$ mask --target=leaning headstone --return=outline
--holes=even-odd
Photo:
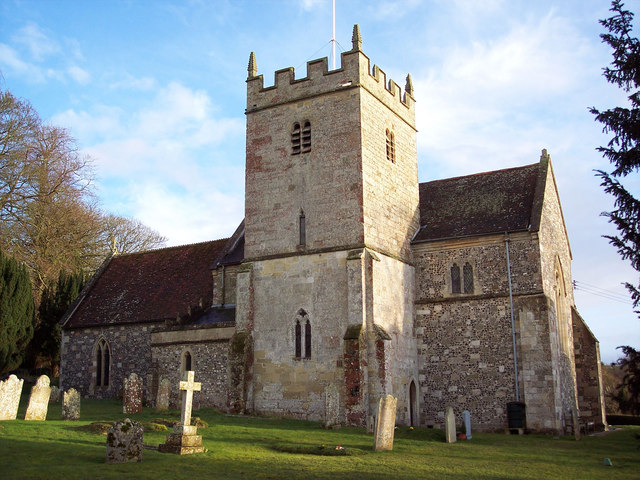
[[[161,379],[157,394],[156,403],[156,411],[164,411],[168,410],[169,406],[170,394],[170,388],[171,384],[169,379],[165,378]]]
[[[106,463],[140,462],[142,460],[143,440],[143,428],[138,422],[132,422],[128,417],[125,420],[116,422],[112,425],[107,434]]]
[[[51,393],[50,380],[48,376],[43,375],[38,378],[36,383],[32,388],[25,416],[25,420],[35,420],[42,421],[46,420],[50,395]]]
[[[456,443],[456,429],[455,416],[452,406],[448,406],[445,418],[445,427],[446,443]]]
[[[8,379],[0,382],[0,420],[16,420],[20,397],[24,380],[20,380],[14,375],[10,375]]]
[[[142,410],[142,380],[137,374],[131,373],[124,381],[123,406],[123,413],[126,414],[140,413]]]
[[[465,428],[465,433],[467,441],[472,439],[471,424],[471,420],[470,413],[468,410],[464,410],[463,413],[463,417]]]
[[[391,395],[387,395],[380,398],[378,406],[378,413],[376,420],[374,434],[374,451],[387,450],[392,450],[393,446],[395,425],[397,403],[397,399]]]
[[[339,413],[339,394],[335,384],[330,384],[325,389],[325,417],[324,428],[330,428],[340,426]]]
[[[182,390],[182,401],[181,424],[174,427],[173,432],[167,435],[165,443],[158,446],[158,451],[164,453],[172,453],[181,455],[204,452],[201,435],[197,435],[197,427],[190,425],[193,396],[193,391],[201,391],[201,383],[194,381],[194,371],[187,371],[185,374],[185,380],[179,383],[179,389]]]
[[[59,388],[59,387],[55,386],[55,385],[51,387],[51,394],[49,398],[49,403],[58,403],[60,402],[61,392]]]
[[[63,393],[62,414],[62,419],[75,421],[80,419],[80,395],[78,391],[72,388]]]

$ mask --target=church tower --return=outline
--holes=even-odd
[[[262,75],[258,75],[255,54],[250,55],[247,83],[246,176],[244,239],[244,262],[237,279],[237,329],[246,333],[252,348],[250,371],[246,376],[246,409],[253,412],[288,415],[333,423],[363,424],[374,412],[380,395],[391,394],[398,398],[398,421],[409,423],[418,408],[411,404],[410,389],[417,381],[413,302],[414,280],[410,241],[419,224],[415,115],[412,83],[408,75],[404,92],[362,53],[358,25],[354,26],[352,50],[341,54],[341,68],[329,71],[327,58],[309,61],[305,78],[296,79],[293,67],[275,72],[275,85],[265,88]]]

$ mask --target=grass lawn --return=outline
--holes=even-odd
[[[578,441],[568,437],[558,439],[548,436],[512,436],[497,434],[474,434],[472,440],[446,444],[442,430],[397,428],[393,451],[373,453],[371,436],[361,428],[323,429],[318,423],[266,418],[229,417],[210,409],[195,410],[194,415],[209,423],[209,427],[198,429],[208,453],[184,456],[165,454],[145,448],[142,463],[105,464],[106,436],[98,432],[74,428],[101,421],[111,422],[125,418],[118,401],[82,399],[81,422],[61,421],[61,404],[50,405],[47,422],[0,421],[0,479],[198,479],[202,478],[301,479],[389,479],[636,479],[640,478],[640,441],[633,436],[640,433],[640,427],[629,427],[603,436],[585,437]],[[129,416],[133,421],[148,422],[158,418],[179,419],[178,410],[160,414],[146,407],[142,413]],[[154,446],[164,442],[166,431],[144,431],[144,444]],[[290,452],[332,450],[338,445],[345,447],[347,456],[324,456]],[[24,418],[26,394],[17,418]],[[614,466],[603,466],[604,457],[610,458]]]

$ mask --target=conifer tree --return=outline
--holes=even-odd
[[[600,171],[596,172],[602,180],[601,184],[606,192],[614,196],[614,210],[603,214],[615,225],[618,231],[618,236],[605,236],[617,249],[622,258],[629,261],[634,269],[640,272],[640,201],[622,184],[621,179],[640,170],[640,41],[632,35],[634,13],[624,9],[622,0],[613,0],[611,9],[613,16],[600,22],[610,33],[600,34],[603,41],[613,48],[613,60],[610,66],[604,69],[604,75],[607,81],[620,87],[628,94],[629,104],[601,111],[591,107],[591,112],[596,115],[596,120],[603,123],[603,132],[613,134],[607,146],[598,148],[614,167],[611,172]],[[634,307],[640,307],[640,287],[628,282],[625,284],[631,295]],[[640,309],[635,311],[640,315]]]
[[[14,258],[5,256],[0,249],[0,375],[19,367],[23,360],[26,348],[33,336],[34,313],[35,309],[32,292],[31,284],[28,273],[24,265],[20,265]]]

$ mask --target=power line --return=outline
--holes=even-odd
[[[633,302],[629,298],[622,294],[608,290],[592,285],[586,284],[586,283],[574,280],[573,283],[574,290],[607,299],[613,301],[629,305],[633,305]]]

